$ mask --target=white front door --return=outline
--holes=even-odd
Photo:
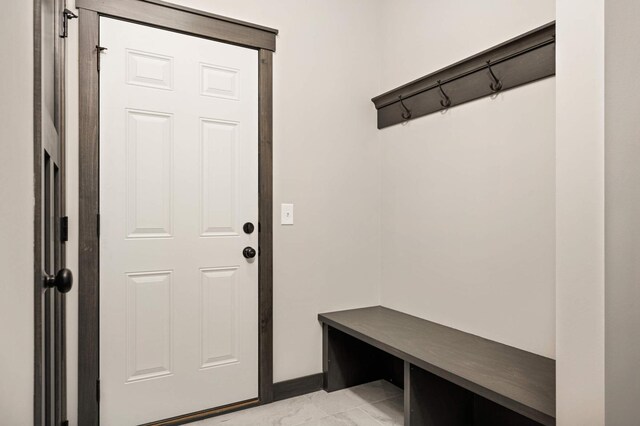
[[[242,253],[246,247],[258,248],[258,60],[257,51],[107,18],[100,18],[100,44],[106,48],[100,59],[100,330],[101,421],[103,426],[121,426],[141,424],[258,397],[258,256],[247,260]],[[242,229],[246,222],[256,226],[251,234]]]

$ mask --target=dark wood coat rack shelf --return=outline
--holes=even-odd
[[[555,75],[555,21],[554,21],[454,64],[375,97],[371,100],[376,106],[378,117],[378,128],[380,129],[439,111],[477,99]]]

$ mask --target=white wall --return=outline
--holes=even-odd
[[[555,80],[551,78],[500,94],[496,99],[486,98],[380,131],[382,148],[382,304],[393,308],[549,357],[555,357],[555,134]],[[403,0],[384,3],[381,71],[383,92],[554,20],[554,0],[529,1],[494,0],[489,2]]]
[[[604,0],[557,0],[557,7],[557,147],[556,242],[557,258],[556,293],[557,315],[557,420],[559,425],[576,425],[587,426],[604,424],[604,24]]]
[[[274,380],[279,381],[321,372],[321,329],[316,316],[320,312],[379,304],[380,262],[380,150],[375,121],[375,109],[369,100],[379,89],[376,25],[379,11],[376,3],[367,0],[295,1],[180,0],[175,3],[280,29],[274,62]],[[77,249],[77,192],[78,188],[77,147],[77,21],[72,21],[69,44],[69,158],[68,207],[71,226],[69,258],[76,263]],[[69,300],[69,410],[72,423],[75,417],[77,329],[77,290],[73,290]],[[295,226],[286,227],[279,226],[280,206],[284,202],[295,203]]]
[[[0,13],[0,26],[2,33],[0,40],[0,57],[4,58],[0,67],[0,158],[4,159],[0,170],[0,262],[2,276],[0,283],[0,378],[0,423],[10,425],[25,425],[33,423],[33,341],[34,337],[33,318],[33,211],[34,207],[33,182],[33,9],[31,1],[13,2],[10,13]]]

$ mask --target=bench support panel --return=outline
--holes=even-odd
[[[404,365],[402,360],[326,324],[323,324],[323,357],[324,391],[331,392],[382,379],[390,382],[402,388],[404,379]]]

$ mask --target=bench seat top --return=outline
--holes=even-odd
[[[319,314],[319,320],[328,325],[473,392],[546,425],[555,425],[555,361],[551,359],[400,312],[380,306]]]

